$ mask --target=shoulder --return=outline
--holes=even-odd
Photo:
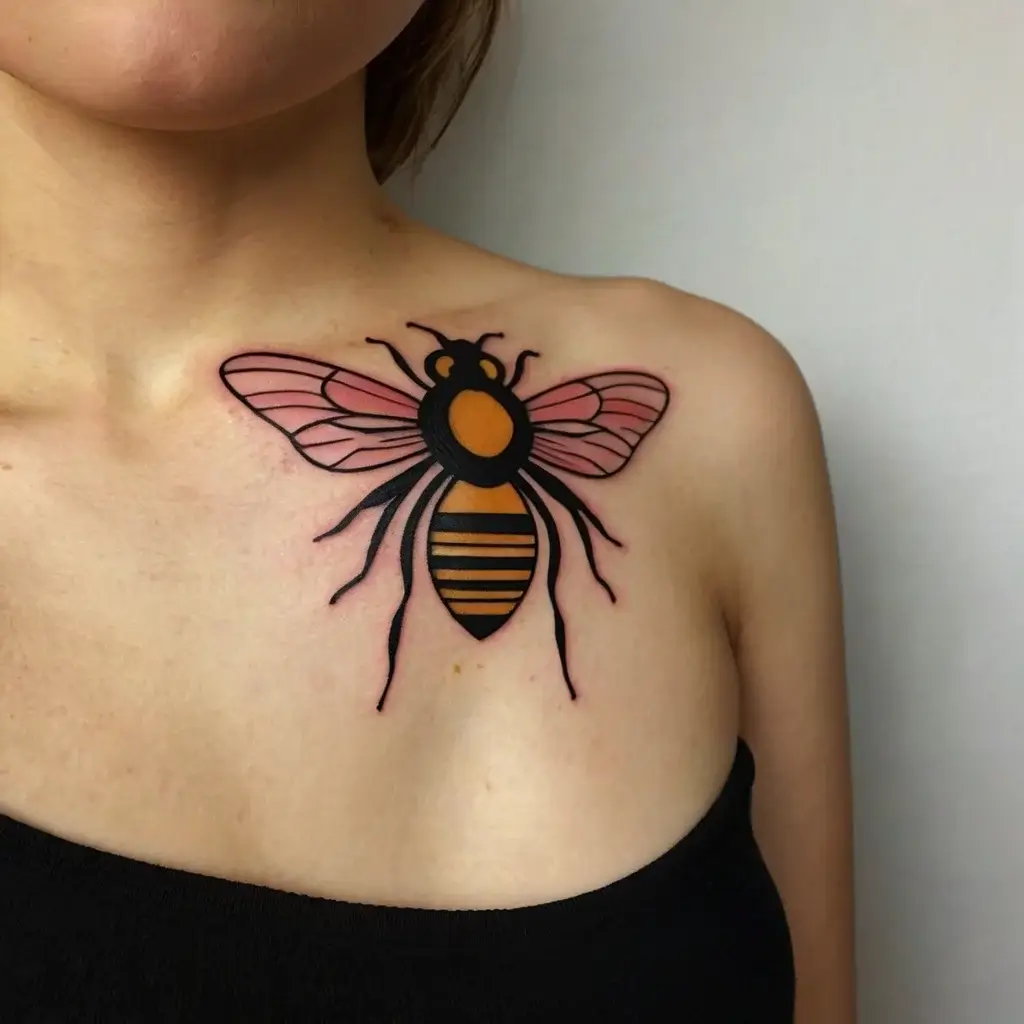
[[[676,391],[696,412],[712,387],[718,410],[723,401],[755,414],[760,406],[774,407],[779,400],[805,404],[809,397],[804,378],[788,350],[764,328],[734,309],[646,277],[591,277],[552,272],[443,236],[431,235],[431,282],[436,284],[439,273],[457,285],[435,305],[467,333],[482,328],[506,332],[509,348],[517,342],[543,351],[546,367],[557,373],[574,368],[595,368],[599,360],[627,361],[654,372],[659,368],[673,376]]]
[[[729,621],[738,627],[755,609],[778,605],[796,566],[815,561],[807,571],[825,580],[834,548],[834,523],[821,427],[816,405],[803,372],[783,342],[747,316],[722,304],[643,278],[592,278],[553,273],[462,246],[448,279],[460,282],[461,295],[449,304],[460,326],[505,332],[501,358],[514,357],[517,350],[538,350],[542,358],[531,362],[521,390],[524,397],[562,382],[615,370],[637,370],[656,375],[668,386],[670,400],[664,416],[644,448],[631,488],[658,522],[690,543],[696,535]]]
[[[700,521],[729,618],[736,625],[750,615],[750,595],[781,566],[798,564],[810,536],[822,538],[818,548],[827,557],[832,550],[833,512],[820,419],[810,387],[796,360],[780,340],[746,316],[723,305],[644,278],[564,282],[562,342],[572,364],[590,368],[634,367],[659,375],[669,385],[671,401],[660,443],[651,447],[650,462],[671,507],[686,507],[677,522]]]
[[[812,441],[821,433],[815,403],[805,376],[785,345],[752,319],[724,305],[644,278],[563,278],[550,285],[549,298],[541,304],[549,311],[542,333],[548,336],[559,361],[589,368],[610,360],[663,375],[672,392],[675,433],[712,458],[719,472],[742,471],[743,464],[767,454],[772,447],[794,442],[799,434]]]
[[[726,392],[751,389],[803,388],[803,377],[788,350],[766,330],[741,313],[722,304],[677,289],[657,281],[637,277],[587,281],[579,286],[591,293],[585,305],[592,319],[587,328],[624,347],[636,348],[637,354],[662,361],[666,366],[701,376],[703,384],[719,383]]]
[[[583,361],[610,354],[637,362],[649,362],[682,375],[678,383],[696,401],[698,390],[714,384],[717,398],[772,403],[788,396],[790,401],[803,402],[810,396],[802,372],[784,344],[747,316],[720,303],[678,289],[646,277],[579,277],[535,271],[519,279],[519,284],[502,303],[521,334],[545,342],[554,358]]]
[[[588,277],[550,272],[458,243],[451,259],[437,261],[452,268],[451,279],[465,282],[466,292],[450,304],[456,323],[468,330],[499,330],[507,335],[503,347],[506,357],[518,347],[538,350],[543,355],[524,383],[526,390],[608,370],[637,369],[661,376],[670,389],[670,409],[658,434],[671,436],[671,443],[658,445],[679,466],[685,465],[709,486],[742,483],[768,459],[795,445],[813,448],[820,432],[815,404],[803,373],[783,342],[745,315],[729,307],[651,279],[635,277]]]

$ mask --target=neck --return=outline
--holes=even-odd
[[[381,281],[400,248],[400,216],[377,186],[364,149],[361,82],[350,81],[313,103],[255,125],[222,133],[164,133],[122,128],[89,120],[0,75],[0,347],[49,342],[101,359],[120,349],[139,361],[158,350],[194,348],[205,340],[274,334],[273,321],[302,289],[304,308],[314,307],[329,293],[334,304],[366,292],[368,283]]]

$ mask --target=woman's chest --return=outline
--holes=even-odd
[[[0,503],[0,809],[34,814],[188,864],[208,856],[211,869],[284,881],[319,877],[328,891],[344,876],[364,893],[391,889],[414,861],[481,864],[542,863],[581,833],[657,818],[660,808],[685,798],[686,757],[730,732],[731,662],[695,568],[672,563],[665,536],[630,510],[625,550],[603,545],[594,555],[618,600],[598,584],[571,517],[555,520],[565,537],[555,575],[549,531],[491,532],[436,529],[429,514],[409,533],[409,509],[396,509],[391,529],[381,532],[382,508],[365,508],[344,532],[318,540],[357,506],[375,483],[298,472],[258,458],[243,466],[215,451],[160,460],[74,461],[71,450],[62,457],[10,459]],[[494,606],[502,620],[497,630],[468,629],[477,602]],[[438,579],[442,560],[453,578]]]

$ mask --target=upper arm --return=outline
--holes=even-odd
[[[727,586],[725,602],[741,683],[741,731],[755,753],[757,768],[753,814],[759,844],[782,895],[793,938],[797,971],[797,1024],[852,1024],[854,1015],[852,863],[852,816],[841,594],[835,518],[819,419],[804,378],[781,345],[743,320],[735,337],[723,341],[714,477],[715,512]]]

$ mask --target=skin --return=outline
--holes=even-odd
[[[421,906],[510,906],[567,896],[632,872],[675,843],[715,800],[742,732],[759,762],[754,812],[759,839],[786,906],[798,958],[798,1024],[851,1024],[853,1017],[851,815],[841,605],[835,523],[818,417],[802,374],[781,345],[738,313],[650,281],[582,279],[539,272],[436,234],[395,210],[373,179],[362,142],[360,68],[403,27],[418,4],[319,0],[269,5],[240,0],[0,0],[0,411],[0,811],[80,842],[195,871],[327,896]],[[597,547],[602,569],[620,596],[614,607],[594,583],[568,524],[561,589],[580,700],[567,702],[542,587],[535,586],[508,626],[482,644],[465,636],[420,575],[387,714],[375,713],[387,624],[398,596],[397,537],[387,542],[372,577],[334,609],[326,598],[360,566],[371,527],[316,545],[310,542],[384,476],[339,477],[304,465],[287,442],[223,392],[215,370],[226,357],[252,348],[299,352],[406,386],[385,352],[362,338],[389,338],[419,368],[432,343],[402,326],[411,317],[459,338],[503,330],[492,350],[508,364],[525,346],[540,352],[517,391],[524,397],[569,377],[619,367],[643,368],[669,382],[673,407],[622,476],[577,487],[627,548]]]

